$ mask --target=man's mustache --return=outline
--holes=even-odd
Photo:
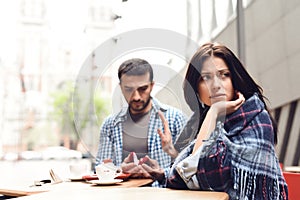
[[[143,102],[145,101],[139,100],[134,100],[129,103],[136,103]]]

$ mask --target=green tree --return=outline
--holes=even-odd
[[[103,98],[97,93],[93,95],[90,95],[90,99],[80,97],[74,93],[74,85],[70,82],[65,82],[60,85],[56,91],[51,94],[52,100],[52,105],[53,109],[51,113],[52,117],[59,125],[62,138],[65,142],[64,143],[65,146],[69,146],[71,148],[76,148],[78,143],[82,139],[81,135],[85,129],[89,127],[86,126],[97,126],[96,129],[102,122],[104,118],[109,112],[108,99]],[[68,142],[71,144],[66,144]],[[76,101],[76,104],[73,102]],[[76,107],[73,106],[76,105]]]

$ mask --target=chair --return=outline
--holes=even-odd
[[[284,170],[283,174],[286,181],[288,185],[289,199],[290,200],[296,200],[300,199],[300,191],[299,187],[300,183],[300,173],[287,172],[285,171]]]

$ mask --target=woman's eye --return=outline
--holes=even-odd
[[[211,78],[211,76],[209,75],[202,75],[201,78],[201,80],[206,81],[210,80]]]
[[[221,78],[226,78],[231,77],[231,76],[230,72],[222,72],[224,73],[220,73]]]

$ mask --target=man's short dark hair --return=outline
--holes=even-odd
[[[121,64],[118,70],[118,77],[121,82],[121,79],[122,75],[127,74],[125,75],[138,76],[145,75],[145,74],[149,73],[151,83],[153,80],[153,70],[151,65],[145,60],[137,58],[133,58],[126,61]]]

